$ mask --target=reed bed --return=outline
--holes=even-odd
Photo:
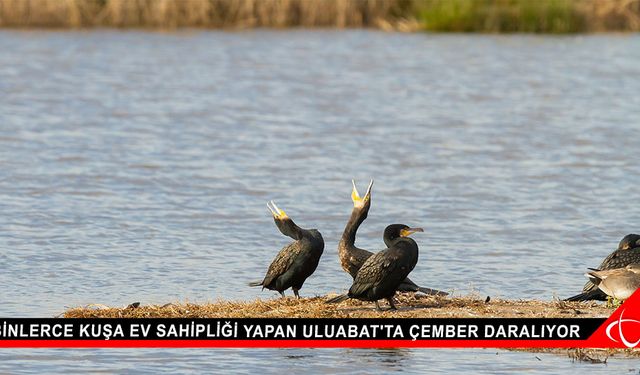
[[[618,31],[640,31],[640,0],[431,0],[418,6],[418,18],[425,29],[435,31],[464,32],[513,32],[536,33],[564,33]]]
[[[309,27],[355,28],[368,27],[388,30],[411,31],[422,30],[464,32],[531,32],[558,33],[616,31],[640,31],[640,0],[0,0],[0,27],[47,28],[88,28],[92,27],[169,29],[182,28],[230,28],[237,29],[261,27],[272,28]]]
[[[406,14],[413,2],[404,0],[229,0],[0,0],[0,27],[105,27],[128,28],[132,27],[171,28],[189,27],[200,28],[236,28],[269,27],[280,28],[296,26],[309,27],[367,27],[374,26],[378,20]]]
[[[259,299],[252,301],[219,301],[205,304],[183,303],[170,303],[162,306],[154,305],[146,305],[122,307],[109,307],[102,305],[91,305],[69,309],[61,315],[67,318],[235,318],[404,318],[463,318],[486,317],[608,317],[614,310],[594,302],[581,303],[576,302],[519,300],[485,299],[471,296],[461,297],[441,297],[407,294],[396,295],[398,311],[377,311],[374,304],[354,300],[350,300],[337,304],[326,304],[326,297],[303,298],[299,300],[292,298]]]

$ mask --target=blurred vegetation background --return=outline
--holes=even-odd
[[[640,0],[0,0],[0,27],[27,28],[83,28],[94,27],[171,29],[176,28],[243,28],[266,27],[275,28],[298,27],[328,27],[343,28],[366,27],[402,31],[490,32],[565,33],[613,31],[640,31]]]

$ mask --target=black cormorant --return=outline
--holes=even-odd
[[[416,242],[407,236],[415,232],[422,232],[422,228],[411,228],[402,224],[391,224],[385,230],[385,237],[389,242],[389,247],[369,257],[359,269],[347,294],[342,295],[329,299],[326,303],[335,303],[351,298],[367,301],[375,301],[377,309],[381,309],[377,300],[387,299],[391,309],[396,309],[393,299],[395,292],[415,266],[418,260],[418,246]]]
[[[356,233],[359,227],[367,217],[371,204],[371,190],[373,183],[372,179],[365,194],[362,198],[358,192],[354,181],[352,180],[353,187],[351,196],[354,206],[349,220],[346,225],[340,241],[338,245],[338,252],[340,261],[342,268],[354,278],[360,268],[373,253],[355,246]],[[449,293],[433,289],[419,286],[407,277],[400,285],[398,290],[404,292],[421,292],[430,295],[436,295],[445,296]],[[391,247],[386,238],[383,237],[386,246]]]
[[[606,270],[619,268],[623,268],[632,263],[640,263],[640,235],[636,234],[628,234],[621,240],[617,249],[606,257],[597,269],[600,270]],[[588,281],[583,288],[583,292],[577,295],[567,298],[566,301],[576,301],[599,300],[603,301],[607,299],[607,295],[602,291],[592,282]]]
[[[299,227],[287,216],[285,212],[277,207],[272,200],[268,206],[273,215],[275,223],[281,233],[296,240],[282,248],[270,265],[264,278],[261,282],[253,282],[248,284],[252,286],[261,286],[268,289],[277,291],[284,297],[284,291],[291,287],[295,296],[300,299],[299,292],[305,281],[316,269],[324,248],[324,241],[319,231],[315,229],[303,229]]]

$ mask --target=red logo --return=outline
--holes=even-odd
[[[623,308],[617,320],[615,320],[608,325],[606,329],[606,334],[612,341],[617,342],[621,342],[628,348],[635,348],[640,342],[640,338],[634,342],[629,341],[625,335],[623,331],[623,326],[626,327],[627,331],[631,330],[638,331],[640,320],[626,318],[622,318],[625,311]],[[614,336],[618,336],[617,340]],[[611,332],[614,331],[614,334]]]

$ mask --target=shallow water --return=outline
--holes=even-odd
[[[357,245],[374,250],[382,247],[381,230],[394,221],[426,228],[418,237],[422,257],[411,278],[426,286],[495,297],[551,299],[580,291],[586,266],[596,266],[626,233],[637,232],[640,213],[634,209],[638,183],[635,133],[640,129],[640,35],[619,35],[566,37],[392,34],[368,31],[204,32],[156,33],[134,32],[4,32],[0,32],[0,247],[2,298],[0,316],[53,316],[70,307],[94,303],[118,305],[230,299],[276,298],[276,294],[246,287],[247,281],[260,279],[275,253],[288,241],[276,231],[265,203],[274,198],[300,226],[319,228],[327,244],[319,268],[300,292],[307,296],[344,290],[351,281],[338,264],[336,244],[350,210],[350,178],[357,178],[363,190],[370,176],[375,179],[372,209],[360,232]],[[434,370],[464,371],[481,362],[486,372],[538,371],[581,368],[567,358],[490,350],[293,350],[141,350],[3,351],[0,372],[27,362],[26,370],[41,372],[45,361],[57,372],[68,372],[80,363],[83,371],[140,369],[154,372],[166,365],[182,372],[216,368],[256,370],[269,363],[277,369],[302,369],[307,362],[322,372],[400,369],[415,372]],[[638,371],[633,361],[610,361],[608,366],[588,366],[589,371],[618,369]]]
[[[172,372],[185,373],[220,372],[280,374],[284,371],[291,373],[327,373],[331,374],[378,373],[400,372],[421,374],[434,372],[453,373],[469,372],[474,374],[553,373],[586,371],[590,374],[620,373],[635,374],[640,373],[640,362],[632,360],[616,360],[609,358],[606,364],[593,364],[581,362],[572,362],[569,358],[556,355],[502,351],[491,349],[458,350],[436,349],[266,349],[257,350],[241,349],[220,349],[216,350],[194,349],[171,350],[167,349],[138,349],[134,350],[98,349],[69,350],[53,349],[49,350],[5,350],[1,352],[0,372],[24,369],[26,373],[66,373],[145,373]]]

